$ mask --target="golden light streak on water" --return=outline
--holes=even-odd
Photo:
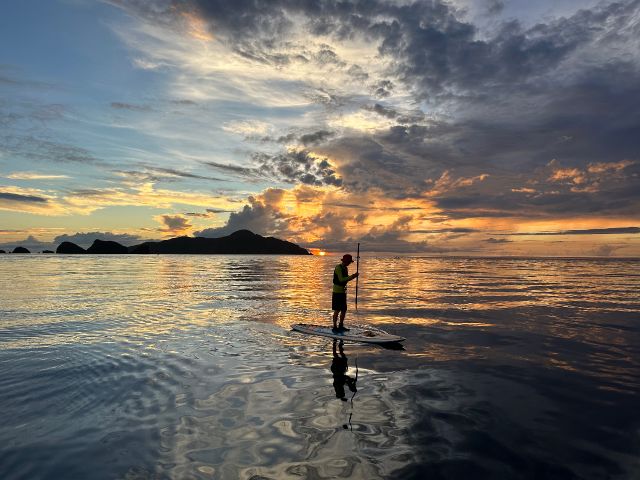
[[[354,285],[350,284],[347,324],[368,323],[406,337],[405,351],[347,343],[343,348],[351,377],[358,365],[357,393],[353,403],[336,398],[332,340],[290,332],[291,323],[330,323],[331,275],[339,256],[4,256],[0,258],[0,390],[0,472],[3,478],[51,478],[62,471],[83,477],[104,471],[105,477],[238,478],[258,475],[274,478],[396,478],[444,468],[481,468],[498,476],[527,466],[587,478],[632,472],[638,456],[625,447],[638,426],[640,282],[638,261],[610,260],[371,257],[363,253],[357,310],[353,307]],[[503,456],[495,457],[490,445],[499,445]]]

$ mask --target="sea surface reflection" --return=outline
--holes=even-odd
[[[346,322],[374,325],[407,338],[402,350],[338,342],[291,332],[291,323],[330,323],[330,282],[335,258],[278,256],[121,256],[3,255],[0,266],[0,479],[270,478],[432,478],[640,478],[640,260],[423,258],[362,258],[358,312],[351,308]]]

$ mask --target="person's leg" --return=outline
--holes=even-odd
[[[339,311],[340,310],[334,310],[333,313],[333,328],[336,329],[337,329],[337,322]]]
[[[346,309],[344,309],[340,311],[340,322],[338,328],[340,329],[349,330],[345,327],[344,326],[344,321],[346,314]]]

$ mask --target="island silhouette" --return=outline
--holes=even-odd
[[[113,241],[107,241],[96,239],[90,247],[86,250],[78,245],[67,241],[60,243],[55,252],[59,254],[275,254],[298,255],[312,255],[309,251],[293,243],[273,237],[264,237],[247,230],[239,230],[229,235],[217,238],[195,237],[182,236],[161,241],[150,241],[128,247]]]

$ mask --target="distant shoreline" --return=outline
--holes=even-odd
[[[192,237],[183,236],[161,241],[150,241],[128,247],[114,241],[95,239],[92,245],[87,249],[68,241],[63,242],[57,247],[55,252],[47,249],[41,253],[45,254],[60,254],[75,255],[98,254],[119,254],[123,255],[138,254],[194,254],[198,255],[231,254],[249,255],[253,254],[278,255],[313,255],[309,251],[291,242],[273,237],[264,237],[247,230],[239,230],[227,236],[218,238]],[[31,253],[26,247],[18,246],[10,253],[19,254],[27,254]]]

